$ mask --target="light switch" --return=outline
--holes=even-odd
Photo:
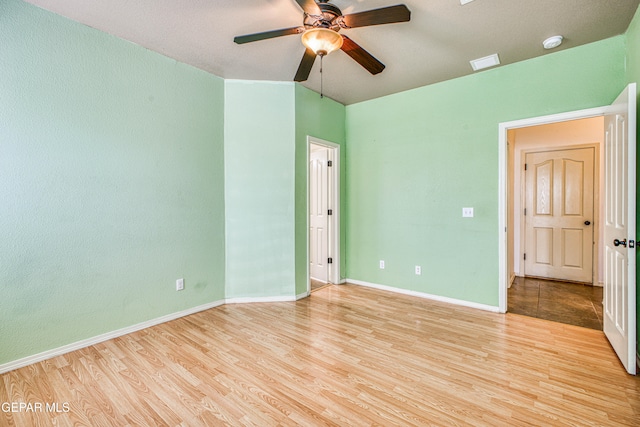
[[[474,217],[474,208],[472,207],[465,207],[467,208],[462,208],[462,217]]]

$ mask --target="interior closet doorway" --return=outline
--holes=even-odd
[[[309,269],[309,292],[313,291],[330,284],[338,283],[339,271],[339,194],[340,182],[339,169],[340,149],[339,145],[313,137],[308,137],[308,214],[309,245],[308,249]]]

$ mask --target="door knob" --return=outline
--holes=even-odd
[[[585,223],[584,224],[588,226],[592,223],[588,220],[587,220],[583,222]]]
[[[614,240],[613,242],[616,247],[621,245],[625,247],[627,246],[627,240],[625,239],[621,240],[615,239]]]

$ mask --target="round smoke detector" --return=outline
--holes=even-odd
[[[563,37],[559,35],[555,36],[553,36],[546,39],[543,43],[543,47],[546,49],[552,49],[557,47],[562,43],[563,39]]]

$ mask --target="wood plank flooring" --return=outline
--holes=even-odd
[[[502,315],[351,285],[325,287],[299,302],[226,305],[157,326],[4,374],[0,378],[0,426],[266,426],[323,425],[354,426],[391,425],[556,426],[638,426],[640,418],[640,379],[627,375],[600,331],[512,314]],[[58,411],[5,411],[18,404],[57,404]]]
[[[331,286],[331,284],[317,280],[313,279],[310,279],[310,292],[314,292],[327,286]]]

